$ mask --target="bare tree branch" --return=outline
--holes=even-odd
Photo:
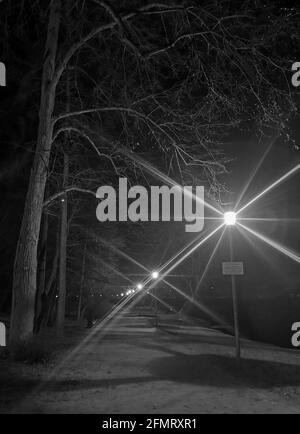
[[[104,107],[100,108],[93,108],[76,111],[69,113],[62,114],[58,116],[53,119],[53,126],[59,121],[68,118],[81,115],[88,114],[104,112],[122,112],[138,118],[144,121],[148,126],[151,125],[155,129],[159,131],[169,139],[172,144],[175,144],[175,141],[166,130],[163,129],[159,124],[154,121],[149,117],[133,109],[126,107]]]
[[[88,194],[93,195],[94,198],[96,198],[96,193],[90,190],[74,186],[70,186],[65,189],[64,190],[53,195],[46,200],[43,205],[44,208],[48,206],[54,201],[60,197],[71,191],[75,191]]]
[[[88,42],[92,39],[98,35],[114,28],[118,24],[115,20],[107,24],[102,25],[92,30],[86,35],[78,41],[73,44],[68,50],[65,54],[61,62],[58,66],[55,73],[53,81],[54,86],[56,86],[68,63],[75,53]],[[172,13],[180,11],[181,12],[185,9],[181,6],[170,7],[160,3],[155,3],[139,8],[137,11],[126,14],[122,17],[122,21],[127,21],[141,14],[146,13],[150,14],[153,13],[152,9],[158,8],[160,10],[155,13]]]
[[[53,139],[53,143],[58,137],[58,136],[64,132],[74,132],[85,138],[92,146],[100,158],[104,157],[105,158],[109,159],[117,175],[118,174],[119,174],[114,162],[111,156],[101,152],[95,143],[91,138],[90,136],[80,129],[75,127],[69,126],[61,128],[57,131]],[[101,139],[106,141],[107,143],[107,138],[101,137]]]
[[[94,2],[95,2],[104,8],[108,12],[115,22],[116,23],[119,30],[120,37],[124,44],[128,46],[130,50],[131,50],[139,57],[143,57],[140,51],[136,45],[126,36],[127,32],[126,28],[122,19],[116,12],[112,5],[110,5],[107,1],[99,0],[94,0]]]

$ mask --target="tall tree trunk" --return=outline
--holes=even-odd
[[[64,328],[66,300],[66,274],[67,268],[66,264],[67,258],[67,248],[68,226],[68,196],[66,192],[62,197],[61,206],[61,220],[60,243],[59,279],[59,284],[58,288],[59,292],[57,311],[56,325],[58,333],[62,333]],[[65,135],[64,169],[63,178],[63,190],[67,188],[69,173],[69,158],[67,154],[70,140],[70,136],[67,132]],[[71,100],[70,89],[70,76],[69,69],[67,69],[66,94],[66,112],[70,111]],[[69,22],[70,1],[66,1],[67,10],[65,16],[66,21]],[[68,25],[66,29],[70,29]]]
[[[83,257],[81,275],[80,286],[79,295],[78,308],[77,317],[77,321],[80,321],[81,317],[82,310],[83,294],[84,285],[85,271],[86,256],[87,244],[87,239],[85,242]]]
[[[47,247],[48,227],[48,223],[49,217],[46,211],[43,216],[42,227],[42,234],[40,242],[39,262],[38,271],[37,278],[38,276],[38,284],[36,300],[35,313],[35,321],[34,332],[38,332],[36,319],[38,319],[41,313],[42,307],[42,301],[43,295],[45,291],[46,275],[47,253]]]
[[[58,331],[62,333],[64,326],[65,315],[66,297],[66,267],[67,249],[68,219],[68,197],[66,192],[62,197],[61,202],[61,217],[60,240],[60,249],[59,272],[59,286],[57,318],[56,326]],[[64,152],[64,171],[63,188],[65,189],[67,185],[69,172],[69,159],[68,155]]]
[[[23,341],[31,337],[33,333],[37,276],[37,251],[41,220],[45,187],[52,143],[52,116],[55,102],[56,84],[54,78],[61,14],[61,0],[51,0],[50,10],[42,78],[38,136],[35,157],[31,173],[30,180],[16,254],[14,268],[13,295],[10,338],[12,344]]]
[[[50,311],[51,301],[53,297],[54,291],[56,297],[56,292],[54,287],[56,284],[58,271],[59,255],[60,250],[59,245],[59,236],[57,236],[56,247],[55,255],[54,255],[52,264],[51,273],[50,273],[42,300],[42,308],[41,313],[38,319],[37,324],[38,330],[44,327],[48,322]]]

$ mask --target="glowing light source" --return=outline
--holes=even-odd
[[[158,279],[159,275],[160,274],[156,271],[152,272],[152,275],[151,275],[153,279]]]
[[[142,284],[138,284],[137,287],[138,290],[142,290],[143,289],[143,285]]]
[[[236,223],[237,217],[235,212],[226,212],[224,215],[224,220],[226,225],[229,226],[234,226]]]

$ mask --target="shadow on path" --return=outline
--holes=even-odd
[[[208,386],[227,388],[229,387],[246,388],[259,388],[266,389],[274,387],[291,386],[296,386],[300,384],[300,365],[295,365],[261,360],[243,359],[239,368],[238,367],[235,358],[227,356],[209,355],[180,355],[173,357],[166,357],[153,361],[149,366],[150,372],[153,376],[164,380]]]
[[[175,384],[190,384],[194,386],[205,386],[217,388],[246,389],[271,389],[277,387],[286,387],[291,386],[296,387],[300,385],[300,366],[291,364],[260,360],[243,359],[238,369],[236,361],[233,357],[218,355],[203,354],[199,355],[188,355],[168,350],[169,355],[153,360],[145,366],[148,371],[147,375],[106,378],[93,377],[92,371],[89,378],[79,378],[75,373],[73,378],[63,379],[58,379],[42,387],[41,392],[48,394],[50,400],[55,398],[50,393],[70,393],[78,391],[98,391],[103,394],[103,400],[108,388],[126,385],[137,385],[169,381]],[[30,406],[30,393],[40,384],[37,379],[33,379],[21,377],[7,378],[0,377],[0,414],[6,408],[16,408],[17,404],[24,398],[29,398],[27,402]],[[134,392],[128,389],[128,397]],[[169,393],[175,393],[172,387]],[[43,405],[47,406],[45,400]]]

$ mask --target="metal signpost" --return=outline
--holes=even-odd
[[[240,363],[241,355],[240,336],[239,327],[239,323],[238,302],[236,288],[236,280],[235,276],[240,276],[244,274],[244,267],[243,262],[234,262],[234,256],[233,247],[232,234],[230,232],[230,256],[231,262],[223,262],[222,267],[223,275],[231,276],[232,294],[233,301],[234,323],[235,336],[236,348],[236,356],[238,364]]]

